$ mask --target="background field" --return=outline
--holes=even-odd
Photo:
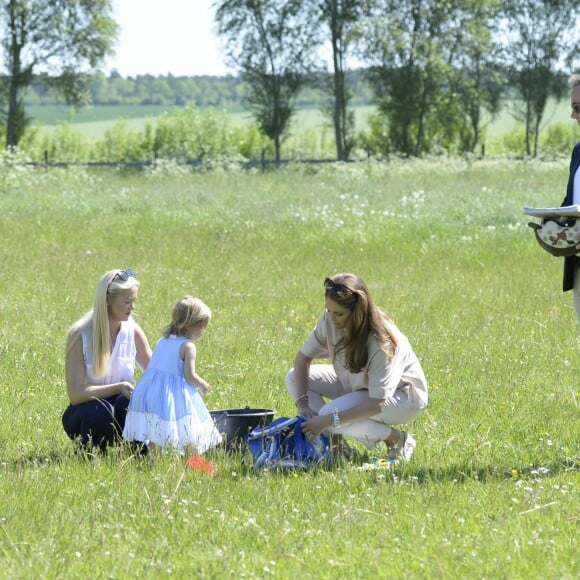
[[[120,119],[126,119],[130,128],[135,131],[143,131],[147,120],[152,120],[173,108],[158,106],[141,106],[137,107],[125,106],[113,106],[109,107],[99,106],[77,112],[67,107],[45,106],[31,106],[26,110],[32,119],[46,130],[51,130],[59,123],[66,121],[71,122],[76,130],[93,139],[99,139],[103,137],[107,129]],[[294,132],[312,129],[320,129],[329,124],[320,110],[316,109],[301,109],[297,113],[294,123]],[[367,126],[367,116],[374,111],[374,106],[356,107],[356,121],[358,130],[364,130]],[[246,111],[237,109],[228,111],[234,123],[244,125],[252,122],[250,114]]]
[[[38,124],[49,130],[59,123],[70,121],[77,130],[94,139],[102,138],[106,130],[120,119],[127,119],[129,129],[136,131],[142,131],[147,119],[151,119],[173,109],[159,106],[98,106],[77,111],[65,106],[29,106],[26,113]],[[293,125],[292,133],[315,129],[328,130],[329,122],[319,109],[298,109]],[[495,119],[486,118],[488,137],[496,137],[523,125],[510,115],[510,104],[506,103],[499,115]],[[568,124],[570,119],[570,109],[568,101],[557,102],[551,101],[547,106],[542,127],[544,129],[556,123]],[[355,126],[357,131],[364,131],[368,130],[367,119],[376,109],[372,106],[357,106],[355,110]],[[234,122],[238,124],[245,124],[252,121],[248,112],[237,109],[229,111]]]
[[[10,578],[250,577],[309,578],[575,578],[580,574],[577,558],[577,499],[579,339],[571,295],[561,293],[561,261],[543,252],[534,242],[521,206],[559,204],[564,194],[568,160],[550,162],[438,161],[298,167],[263,173],[222,168],[203,174],[162,166],[144,174],[3,168],[0,178],[0,569]],[[286,416],[295,413],[283,381],[298,348],[323,310],[322,280],[339,271],[354,271],[367,280],[375,299],[410,338],[430,382],[430,406],[410,428],[419,444],[411,463],[386,472],[356,469],[382,456],[385,450],[364,451],[358,462],[293,474],[253,473],[247,455],[229,455],[218,449],[211,457],[220,470],[215,479],[184,471],[181,457],[170,453],[153,462],[136,459],[126,450],[89,460],[74,454],[59,421],[67,403],[63,378],[63,349],[67,327],[89,308],[98,276],[113,267],[134,267],[142,283],[137,316],[152,343],[156,340],[175,300],[184,293],[197,293],[212,307],[215,317],[199,345],[199,370],[214,387],[205,400],[210,408],[269,407]]]

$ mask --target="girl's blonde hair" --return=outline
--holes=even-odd
[[[139,286],[139,282],[131,270],[114,269],[103,274],[96,286],[94,298],[93,308],[72,326],[69,332],[67,348],[67,353],[83,330],[90,330],[91,338],[92,364],[92,373],[96,376],[104,375],[108,367],[110,355],[110,329],[108,313],[108,300],[109,296],[113,297],[128,289]]]
[[[209,323],[212,315],[210,308],[200,299],[190,295],[186,295],[176,302],[172,310],[172,321],[163,330],[163,336],[167,338],[171,335],[183,337],[188,335],[189,331],[195,326],[200,325],[205,329]]]

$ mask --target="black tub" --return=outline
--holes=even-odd
[[[245,408],[235,409],[209,410],[210,414],[216,425],[218,431],[224,435],[227,448],[239,447],[244,444],[245,437],[255,427],[268,425],[273,419],[276,411],[271,409],[257,408],[253,408],[246,406]]]

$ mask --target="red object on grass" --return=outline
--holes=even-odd
[[[213,465],[208,461],[204,458],[200,456],[195,456],[186,461],[186,467],[190,468],[196,471],[207,473],[211,475],[215,475],[215,469]]]

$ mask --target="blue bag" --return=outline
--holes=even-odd
[[[253,456],[255,469],[279,469],[284,468],[297,469],[306,469],[325,458],[330,448],[330,442],[328,437],[321,434],[312,441],[306,439],[300,426],[306,419],[300,415],[292,418],[281,417],[264,427],[256,427],[246,436],[246,444]]]

